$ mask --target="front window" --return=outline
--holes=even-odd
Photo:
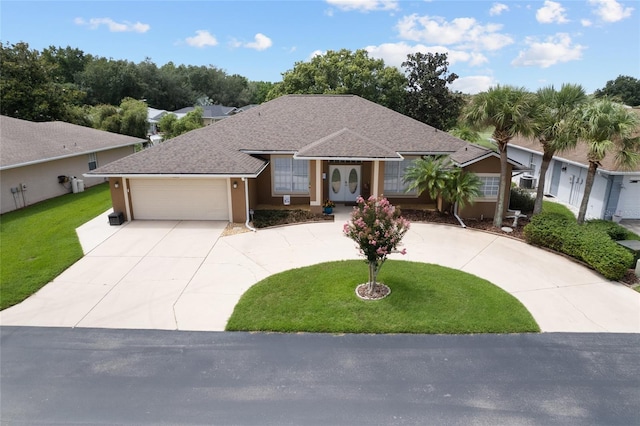
[[[386,162],[384,169],[384,194],[400,194],[417,195],[417,190],[413,190],[408,192],[406,191],[410,183],[404,183],[403,179],[407,168],[413,166],[414,159],[408,159],[406,158],[399,162]]]
[[[273,194],[308,194],[309,190],[309,162],[306,160],[297,160],[290,157],[283,157],[273,156],[272,160]]]
[[[479,174],[478,177],[482,183],[480,190],[481,193],[480,198],[489,199],[497,199],[499,191],[500,179],[500,175],[485,175]]]

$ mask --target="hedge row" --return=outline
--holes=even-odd
[[[620,233],[615,226],[604,225],[602,220],[592,224],[578,225],[574,218],[569,218],[563,214],[542,212],[541,214],[535,215],[524,229],[524,235],[528,243],[561,252],[586,263],[610,280],[620,280],[632,265],[634,257],[628,250],[616,243],[608,233],[610,231],[620,237]]]

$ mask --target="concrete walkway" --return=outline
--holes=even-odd
[[[222,331],[240,296],[253,284],[274,273],[327,261],[359,258],[353,242],[341,234],[348,215],[347,209],[336,212],[336,221],[287,226],[222,237],[224,222],[136,221],[120,226],[109,226],[106,213],[78,229],[86,256],[24,302],[0,312],[0,325],[197,330]],[[395,255],[391,258],[438,264],[471,273],[491,281],[519,299],[529,310],[544,332],[640,332],[640,294],[621,284],[608,281],[595,272],[568,259],[509,238],[458,227],[418,223],[413,223],[404,240],[407,256]]]

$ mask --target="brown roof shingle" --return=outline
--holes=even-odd
[[[395,158],[402,153],[423,154],[439,153],[448,154],[456,152],[468,143],[416,120],[354,95],[286,95],[225,119],[210,126],[186,133],[157,146],[97,169],[92,174],[256,174],[263,168],[265,162],[248,154],[273,153],[294,153],[307,157],[330,157]]]
[[[63,122],[33,122],[6,116],[0,116],[0,168],[9,168],[25,164],[35,163],[47,161],[57,158],[61,158],[84,154],[133,145],[144,142],[146,140],[124,135],[117,134]]]

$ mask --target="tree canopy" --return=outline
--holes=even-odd
[[[609,97],[630,106],[640,106],[640,80],[633,77],[620,75],[614,80],[608,81],[603,89],[596,90],[594,94],[596,98]]]
[[[362,49],[353,52],[347,49],[336,51],[329,50],[324,55],[317,55],[307,62],[295,62],[294,69],[284,72],[282,82],[276,84],[267,96],[267,100],[273,99],[286,94],[353,94],[398,111],[402,111],[406,84],[406,79],[397,68],[385,66],[383,60],[370,58],[366,50]]]
[[[452,92],[447,86],[458,78],[457,74],[448,72],[447,53],[418,53],[407,55],[407,60],[401,64],[406,70],[408,82],[405,105],[405,114],[441,130],[449,130],[455,126],[464,103],[463,95]]]

